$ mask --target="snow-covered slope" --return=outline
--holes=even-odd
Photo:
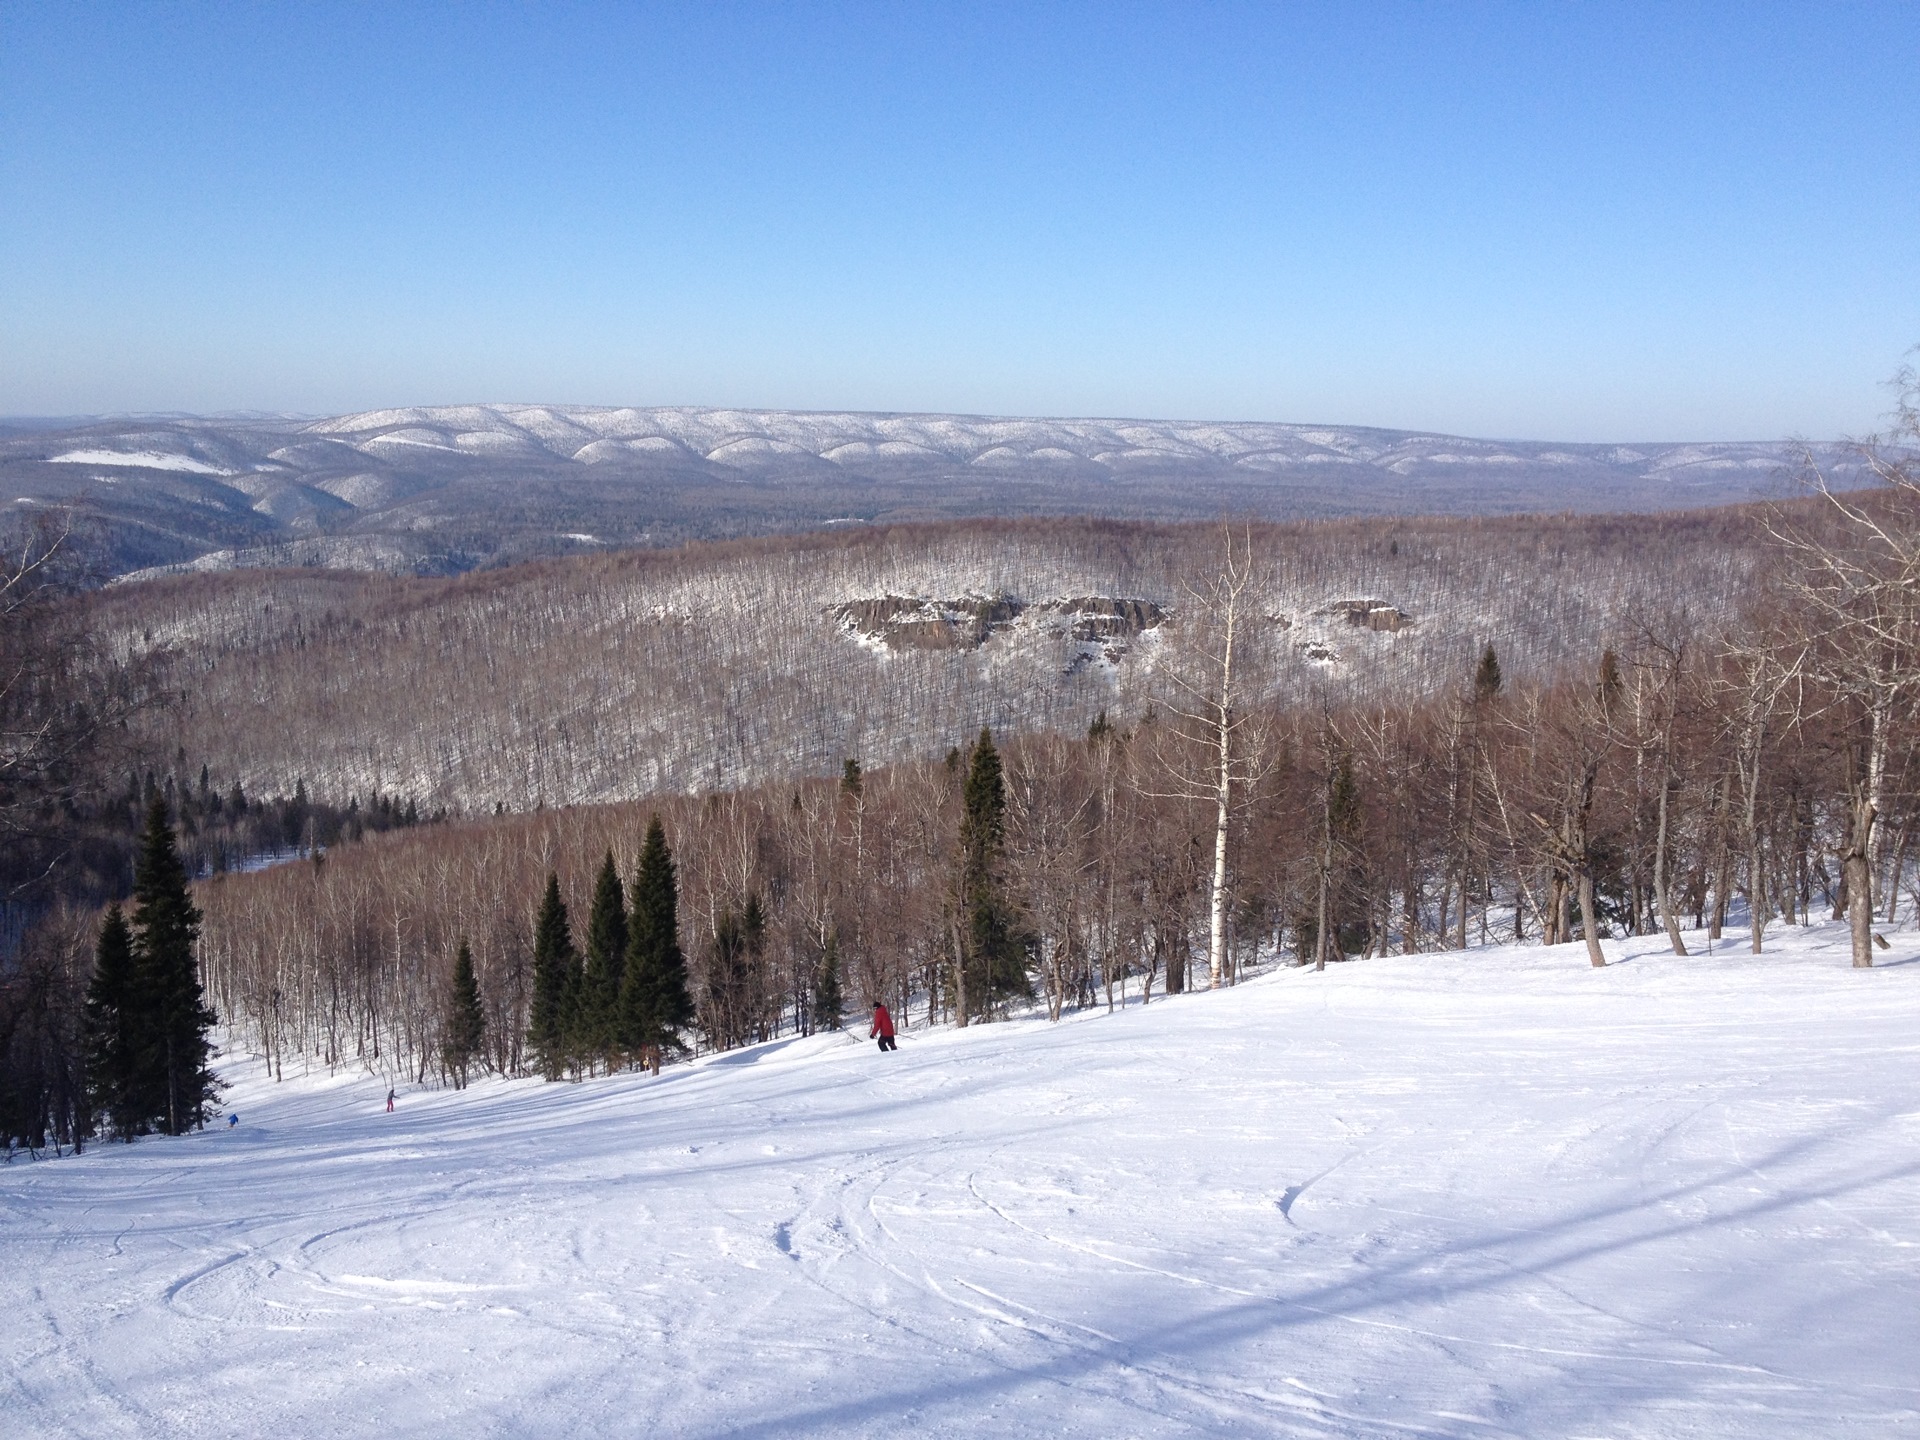
[[[581,533],[610,545],[768,532],[839,522],[989,515],[1094,514],[1162,519],[1212,519],[1225,512],[1283,518],[1341,514],[1666,510],[1784,493],[1797,453],[1779,442],[1606,445],[1472,439],[1435,433],[1300,424],[498,404],[380,410],[325,419],[146,417],[43,430],[13,427],[0,434],[0,494],[35,505],[79,501],[113,522],[119,572],[198,562],[202,568],[288,563],[449,572],[499,558],[569,551]],[[1821,453],[1843,473],[1858,463],[1833,446]]]
[[[1881,970],[1850,972],[1838,929],[1785,933],[1779,955],[1660,956],[1655,941],[1608,942],[1615,965],[1592,971],[1574,946],[1369,961],[1069,1021],[907,1032],[891,1057],[845,1035],[777,1043],[640,1078],[402,1093],[397,1114],[381,1114],[385,1079],[266,1083],[252,1064],[228,1062],[240,1127],[0,1170],[1,1411],[11,1435],[144,1437],[721,1435],[1886,1436],[1920,1428],[1912,1327],[1920,1304],[1920,941],[1901,931]]]

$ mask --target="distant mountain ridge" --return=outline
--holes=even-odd
[[[0,429],[0,490],[17,509],[69,504],[96,518],[105,568],[112,573],[293,564],[441,574],[541,554],[862,523],[988,515],[1101,514],[1127,518],[1192,519],[1233,512],[1278,519],[1363,514],[1490,514],[1532,510],[1655,511],[1738,501],[1784,491],[1795,454],[1785,442],[1598,444],[1484,440],[1427,432],[1326,425],[723,409],[494,404],[390,409],[312,420],[268,416],[140,417]],[[1844,451],[1822,445],[1822,458],[1845,469]]]

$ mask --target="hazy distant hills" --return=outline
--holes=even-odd
[[[37,506],[71,505],[91,516],[91,541],[108,573],[177,566],[304,565],[445,574],[529,556],[849,524],[988,515],[1087,514],[1170,520],[1243,513],[1277,519],[1363,514],[1660,511],[1784,494],[1794,456],[1786,443],[1566,444],[1477,440],[1429,433],[1331,426],[659,408],[482,405],[375,411],[326,419],[161,417],[13,424],[0,428],[0,491],[22,515]]]

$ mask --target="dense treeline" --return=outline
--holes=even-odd
[[[1890,736],[1875,851],[1865,885],[1842,870],[1870,723],[1837,692],[1809,681],[1759,717],[1748,656],[1651,634],[1595,657],[1589,677],[1557,686],[1506,686],[1490,650],[1454,694],[1427,704],[1266,713],[1257,776],[1233,804],[1224,982],[1262,965],[1450,948],[1494,937],[1560,944],[1618,935],[1736,926],[1757,949],[1770,921],[1798,922],[1860,902],[1890,920],[1913,879],[1918,754],[1910,715]],[[698,1039],[718,1048],[838,1022],[821,1001],[833,989],[930,1021],[991,1019],[1024,994],[1038,994],[1050,1014],[1204,981],[1213,811],[1166,783],[1184,748],[1158,716],[1125,726],[1101,722],[1086,737],[1026,736],[1005,746],[998,839],[975,792],[987,740],[951,757],[792,786],[665,802],[661,812],[676,841]],[[469,936],[489,1040],[483,1063],[506,1073],[542,1066],[523,1038],[540,986],[539,894],[548,877],[576,911],[601,915],[609,851],[633,870],[642,809],[615,805],[458,825],[373,843],[314,864],[206,883],[208,976],[220,1006],[272,1063],[368,1064],[424,1079],[441,1068],[456,950]]]
[[[1581,944],[1596,965],[1607,935],[1721,931],[1734,922],[1757,952],[1770,925],[1829,912],[1853,920],[1856,964],[1870,964],[1876,923],[1891,922],[1912,885],[1920,767],[1920,487],[1898,471],[1885,491],[1775,515],[1773,579],[1741,605],[1642,611],[1563,679],[1513,679],[1490,642],[1440,695],[1283,705],[1264,682],[1258,627],[1231,640],[1244,535],[1228,545],[1219,586],[1195,590],[1178,663],[1132,715],[1099,716],[1082,734],[1029,733],[999,745],[986,732],[947,754],[823,778],[657,802],[678,858],[677,889],[697,1038],[719,1048],[837,1021],[821,997],[833,991],[933,1021],[989,1020],[1033,994],[1049,1011],[1233,980],[1253,967],[1452,947],[1490,938]],[[206,883],[208,982],[221,1007],[273,1063],[370,1064],[423,1079],[444,1066],[456,953],[469,944],[491,1068],[578,1070],[541,1038],[542,912],[604,913],[591,896],[639,868],[640,805],[554,810],[388,838],[308,864]]]

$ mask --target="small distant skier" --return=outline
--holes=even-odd
[[[888,1011],[882,1002],[875,1000],[873,1008],[873,1014],[870,1038],[878,1038],[878,1049],[883,1052],[897,1050],[894,1024]]]
[[[386,1109],[387,1113],[393,1113],[395,1108],[395,1090],[390,1088],[386,1101]]]
[[[237,1113],[231,1113],[229,1117],[229,1128],[237,1127],[239,1121]]]

